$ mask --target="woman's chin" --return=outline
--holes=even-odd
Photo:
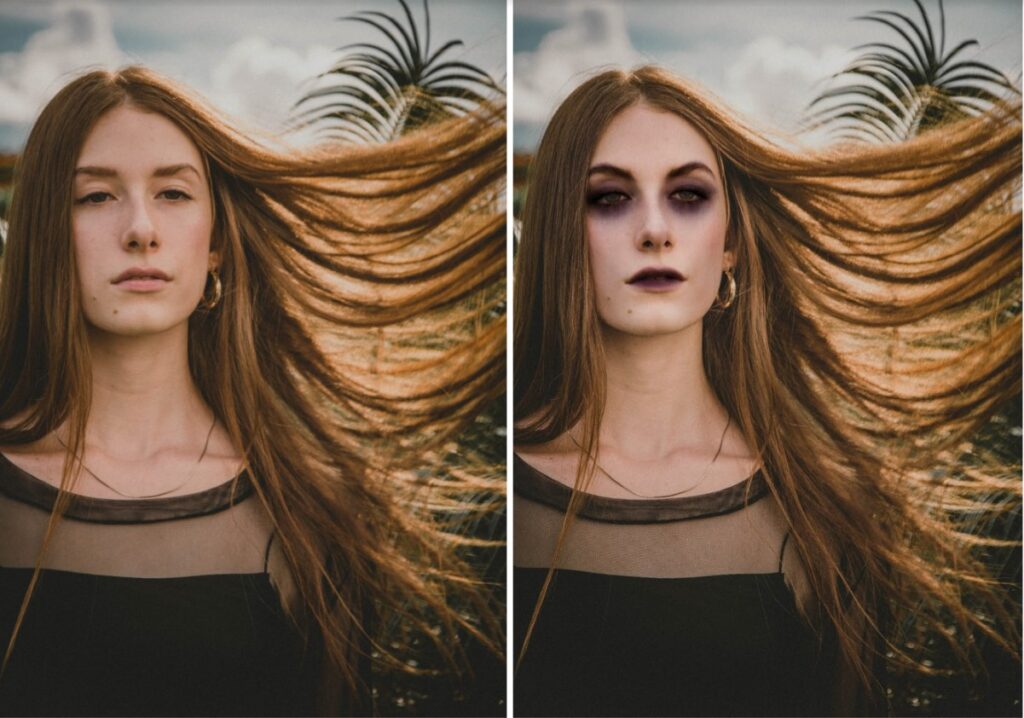
[[[650,338],[680,334],[701,326],[702,315],[680,315],[666,316],[662,314],[654,314],[646,315],[642,312],[638,312],[622,317],[602,318],[602,325],[607,333],[639,338],[650,337]]]
[[[98,320],[87,316],[87,322],[91,335],[128,339],[164,335],[177,329],[183,330],[187,335],[187,328],[188,316],[170,316],[164,313],[123,311],[113,310],[107,315]]]

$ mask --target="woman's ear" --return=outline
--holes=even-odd
[[[735,252],[732,250],[726,250],[723,254],[722,270],[730,269],[735,267]]]
[[[220,251],[212,250],[209,252],[208,265],[208,271],[219,268],[221,261]]]

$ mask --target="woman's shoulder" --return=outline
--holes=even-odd
[[[16,444],[12,443],[0,444],[0,476],[9,476],[17,470],[54,487],[58,486],[65,459],[65,452],[51,433],[35,441]],[[16,420],[9,420],[5,422],[0,421],[0,429],[12,429],[17,424]],[[51,477],[59,478],[56,483]]]
[[[608,472],[611,465],[627,467],[626,476],[641,477],[648,475],[652,467],[669,476],[701,476],[695,491],[678,492],[678,495],[696,496],[719,492],[750,483],[760,485],[759,474],[759,461],[741,439],[723,444],[710,460],[702,455],[698,459],[686,455],[681,459],[669,455],[663,462],[642,461],[631,467],[627,452],[613,450],[615,464],[608,464],[604,448],[599,450],[592,478],[586,490],[591,493],[609,498],[634,499],[641,496],[622,487]],[[548,442],[532,444],[515,444],[514,449],[513,486],[519,481],[535,483],[538,478],[559,484],[570,490],[576,486],[583,450],[570,434],[565,433]]]
[[[517,472],[524,473],[528,468],[569,487],[573,486],[579,460],[579,451],[566,434],[548,442],[535,444],[517,444],[513,447],[514,455],[513,482],[516,478]]]

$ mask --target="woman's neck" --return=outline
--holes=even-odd
[[[606,405],[600,431],[601,448],[644,460],[655,460],[678,449],[718,444],[728,417],[713,391],[705,373],[702,356],[702,326],[698,324],[683,331],[671,334],[639,337],[605,329],[603,333],[607,379]]]
[[[189,371],[187,325],[181,325],[167,332],[141,337],[125,337],[90,331],[89,340],[93,380],[92,400],[86,434],[87,443],[104,449],[125,459],[134,460],[145,458],[164,445],[177,443],[198,432],[205,433],[212,416],[202,400]]]

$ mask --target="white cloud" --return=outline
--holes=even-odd
[[[124,57],[114,37],[109,11],[105,6],[95,3],[62,4],[53,5],[51,24],[30,37],[21,52],[0,54],[0,122],[21,123],[31,122],[44,104],[71,76],[87,68],[112,68],[124,63]]]
[[[809,103],[823,88],[822,80],[841,70],[852,57],[849,51],[836,45],[829,45],[813,50],[797,44],[788,44],[777,37],[760,37],[744,46],[726,70],[722,95],[733,107],[758,122],[789,132],[796,131],[803,113]]]
[[[808,103],[823,89],[823,79],[840,70],[853,57],[848,50],[835,43],[811,48],[798,41],[787,41],[775,35],[763,35],[735,47],[712,35],[677,51],[657,53],[652,60],[684,76],[698,81],[731,107],[748,118],[753,126],[772,133],[796,133]],[[526,147],[538,140],[540,129],[563,98],[582,80],[607,66],[630,67],[652,59],[642,55],[631,44],[621,5],[574,4],[569,10],[566,25],[545,35],[535,51],[515,55],[515,115],[517,124],[516,145]],[[817,143],[817,135],[803,140]]]
[[[611,3],[589,4],[575,3],[569,6],[566,25],[545,35],[536,51],[515,54],[514,97],[516,118],[517,122],[540,123],[546,121],[555,107],[575,86],[595,70],[607,66],[628,67],[639,62],[641,58],[630,42],[622,7]]]
[[[232,43],[210,73],[210,86],[207,93],[222,110],[266,130],[279,131],[283,129],[291,107],[311,87],[310,80],[330,68],[337,54],[327,46],[313,45],[300,52],[290,47],[273,44],[261,37],[251,36]]]
[[[309,86],[309,81],[331,66],[335,52],[324,45],[310,45],[301,51],[254,36],[245,37],[223,48],[192,48],[191,52],[179,47],[175,52],[151,53],[146,58],[131,58],[119,48],[115,37],[109,7],[95,2],[54,4],[50,24],[31,36],[21,51],[0,54],[0,124],[27,127],[53,95],[73,77],[88,69],[98,68],[113,69],[128,63],[142,60],[146,65],[192,85],[220,109],[251,126],[276,133],[283,129],[292,105]]]

